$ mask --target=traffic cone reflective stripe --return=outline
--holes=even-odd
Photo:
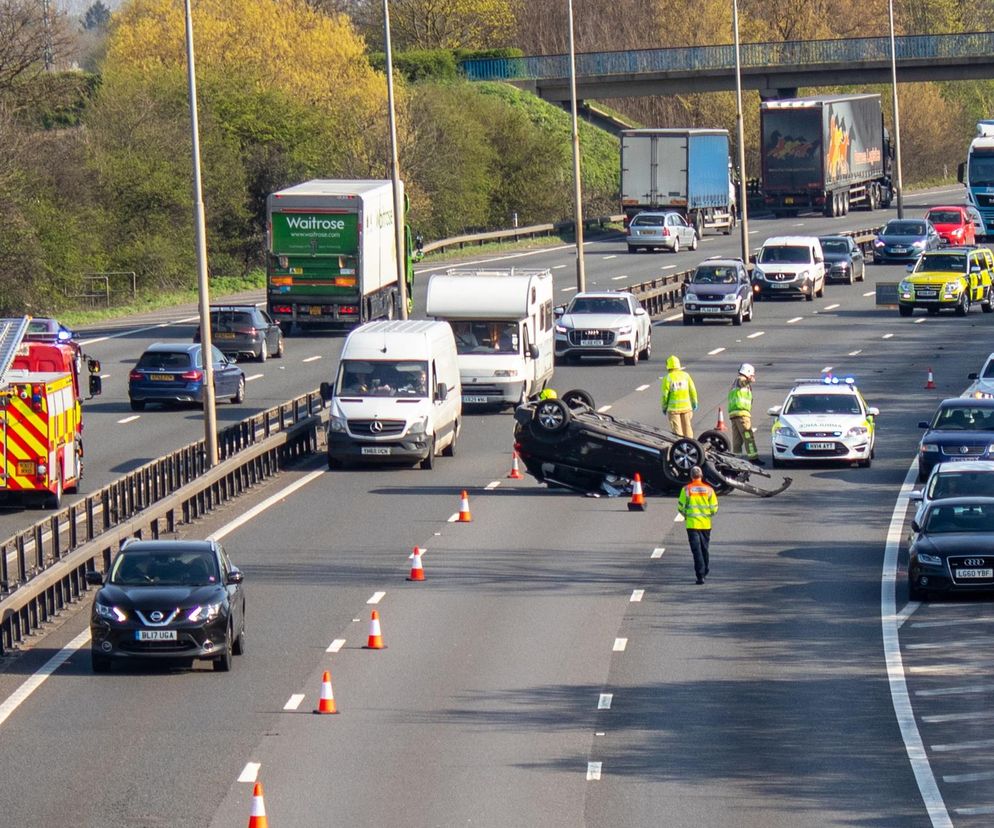
[[[333,714],[338,713],[336,704],[334,699],[330,671],[325,671],[323,674],[320,699],[318,708],[312,711],[317,714]]]
[[[640,474],[636,471],[633,481],[632,498],[628,505],[628,511],[646,511],[646,504],[642,488]]]
[[[512,450],[512,464],[510,472],[506,475],[508,479],[523,479],[523,476],[519,468],[518,457],[516,450]]]
[[[932,368],[929,366],[927,376],[927,381],[924,387],[927,390],[935,389],[937,386],[935,385]]]
[[[364,648],[371,649],[380,649],[384,648],[380,625],[378,610],[372,610],[370,628],[367,644]]]
[[[715,430],[720,431],[726,431],[727,429],[722,408],[719,405],[718,410],[717,424],[716,422]]]
[[[472,522],[467,491],[463,490],[461,494],[460,510],[458,516],[458,522]]]
[[[414,547],[412,558],[413,558],[413,562],[410,574],[407,580],[412,581],[425,581],[425,575],[422,563],[420,547]]]
[[[257,781],[254,786],[252,800],[250,816],[248,823],[248,828],[268,828],[268,823],[265,808],[262,783]]]

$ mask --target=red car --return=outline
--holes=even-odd
[[[951,245],[972,245],[976,243],[975,234],[975,228],[971,217],[966,207],[962,206],[939,206],[931,208],[926,216],[927,220],[932,223],[944,243]]]

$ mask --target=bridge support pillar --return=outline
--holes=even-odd
[[[797,97],[798,87],[785,87],[783,88],[767,88],[759,90],[761,101],[787,99]]]

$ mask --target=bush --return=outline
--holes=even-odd
[[[430,80],[450,80],[456,78],[458,73],[452,50],[444,49],[434,49],[432,50],[413,50],[394,53],[393,58],[394,69],[409,81],[414,82]],[[369,55],[370,64],[378,71],[385,72],[386,67],[385,52],[376,52]]]

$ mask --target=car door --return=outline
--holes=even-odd
[[[737,294],[740,298],[742,308],[749,308],[751,314],[751,306],[752,292],[751,285],[748,273],[745,268],[741,266],[737,268],[737,277],[738,281]]]
[[[212,345],[215,395],[219,397],[233,396],[237,389],[237,382],[234,378],[237,371],[232,363],[224,356],[222,352]]]
[[[673,213],[670,218],[680,241],[681,245],[685,244],[689,246],[693,240],[695,232],[693,228],[685,222],[682,216]]]
[[[848,241],[850,252],[851,271],[854,279],[862,279],[864,275],[864,269],[865,265],[864,258],[861,248],[855,242],[851,237]]]
[[[267,349],[269,354],[275,354],[278,348],[279,342],[279,328],[265,311],[257,309],[255,313],[256,319],[255,323],[258,328],[263,331],[266,339]]]

